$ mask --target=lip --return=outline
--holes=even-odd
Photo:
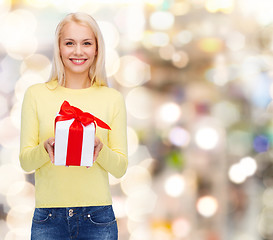
[[[72,58],[70,58],[70,61],[75,65],[82,65],[88,60],[86,59]]]

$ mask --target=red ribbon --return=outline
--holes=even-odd
[[[59,113],[60,115],[55,118],[55,128],[58,121],[64,121],[74,119],[69,129],[68,140],[67,150],[66,165],[80,166],[81,160],[82,147],[83,137],[83,126],[87,126],[93,122],[96,128],[96,124],[97,125],[102,128],[111,130],[111,128],[104,122],[98,118],[87,112],[84,112],[78,108],[70,105],[67,101],[64,101],[62,105]]]

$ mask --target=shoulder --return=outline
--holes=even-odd
[[[123,95],[117,90],[113,88],[104,86],[100,86],[99,88],[98,86],[99,91],[104,95],[107,96],[108,99],[113,101],[117,100],[115,101],[123,101]]]
[[[31,94],[32,95],[39,95],[44,91],[47,89],[46,84],[44,83],[37,83],[39,84],[30,85],[32,86],[28,87],[25,93],[25,95]]]

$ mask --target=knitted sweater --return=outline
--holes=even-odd
[[[55,80],[47,83],[33,85],[26,91],[23,102],[21,120],[20,159],[21,167],[28,172],[35,171],[35,191],[36,207],[42,208],[59,207],[72,207],[89,206],[110,205],[112,202],[109,186],[108,172],[118,178],[122,177],[125,173],[128,165],[127,150],[126,115],[124,100],[121,94],[114,89],[103,86],[98,86],[94,85],[88,88],[82,89],[71,89],[59,86]],[[76,166],[64,167],[66,166],[56,166],[51,163],[49,156],[44,147],[44,141],[50,137],[54,137],[54,120],[64,100],[68,101],[72,105],[79,108],[84,112],[88,112],[99,118],[110,126],[112,130],[107,130],[97,126],[96,134],[103,143],[103,147],[98,157],[93,166],[89,168]]]

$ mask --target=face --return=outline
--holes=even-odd
[[[62,30],[60,40],[60,54],[64,65],[65,71],[66,76],[73,74],[88,74],[89,70],[91,66],[94,61],[97,51],[96,40],[93,31],[87,25],[80,24],[73,22],[65,24]]]

